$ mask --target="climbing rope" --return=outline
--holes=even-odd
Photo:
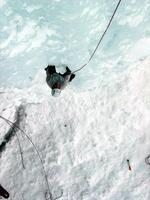
[[[11,125],[11,128],[15,128],[21,131],[21,132],[28,140],[32,145],[34,148],[37,154],[37,155],[39,158],[41,165],[45,181],[47,188],[47,190],[45,194],[45,199],[48,200],[55,200],[61,198],[63,194],[63,190],[61,190],[61,194],[58,196],[54,198],[53,198],[52,194],[50,190],[50,186],[49,184],[47,175],[45,170],[43,161],[41,156],[36,146],[33,142],[32,140],[27,133],[23,130],[17,125],[15,123],[0,115],[0,118],[4,120],[10,127]]]
[[[78,69],[73,72],[74,73],[78,72],[79,71],[89,64],[89,63],[92,59],[97,50],[105,35],[111,23],[118,8],[121,2],[121,0],[119,0],[119,1],[111,17],[107,26],[105,30],[100,38],[100,39],[94,50],[92,54],[87,62],[88,63],[86,63]]]

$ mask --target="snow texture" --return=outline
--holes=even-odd
[[[149,56],[150,48],[150,0],[131,0],[123,1],[116,15],[111,27],[91,63],[77,75],[75,80],[64,90],[59,98],[52,98],[50,90],[45,82],[45,73],[43,69],[49,62],[58,65],[58,70],[64,71],[63,63],[67,64],[73,70],[84,64],[93,50],[111,15],[118,1],[105,0],[50,0],[30,0],[0,0],[0,22],[1,26],[0,43],[0,115],[17,124],[33,141],[40,153],[52,195],[54,200],[62,194],[60,200],[150,200],[150,166],[145,163],[145,159],[150,153],[150,60]],[[40,160],[34,148],[25,135],[19,130],[12,131],[11,127],[0,117],[0,146],[5,141],[5,147],[0,153],[0,182],[10,193],[10,200],[45,200],[45,195],[48,190]],[[19,138],[22,151],[25,169],[22,168],[21,153],[17,138]],[[128,169],[127,158],[130,162],[131,170]],[[9,133],[13,135],[9,138],[5,136]]]

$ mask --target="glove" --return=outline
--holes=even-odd
[[[66,68],[66,75],[70,75],[71,74],[71,70],[67,67]]]
[[[69,81],[70,82],[75,78],[75,74],[71,74]]]

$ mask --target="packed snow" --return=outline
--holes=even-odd
[[[57,99],[51,96],[51,91],[46,84],[44,67],[49,63],[56,64],[58,70],[63,71],[65,63],[73,70],[85,63],[93,50],[109,19],[118,1],[105,0],[81,0],[77,1],[71,0],[38,0],[34,1],[0,0],[0,22],[1,26],[0,41],[0,115],[14,123],[24,131],[24,133],[17,128],[13,129],[0,117],[0,184],[10,192],[10,200],[48,200],[48,188],[44,173],[46,173],[50,191],[52,195],[51,200],[150,200],[150,166],[146,164],[145,159],[150,153],[150,60],[149,56],[150,48],[150,29],[149,25],[150,15],[150,5],[149,0],[128,0],[122,2],[109,31],[91,63],[78,73],[74,79]],[[42,159],[42,165],[35,149],[25,134],[30,137],[37,149]],[[131,169],[130,171],[127,160],[129,160]],[[11,135],[9,140],[8,135]]]

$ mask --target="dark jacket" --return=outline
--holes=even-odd
[[[46,81],[49,87],[53,89],[55,88],[64,89],[69,82],[71,74],[64,76],[63,76],[59,73],[55,72],[57,73],[50,74],[47,70],[46,72],[47,74]]]

